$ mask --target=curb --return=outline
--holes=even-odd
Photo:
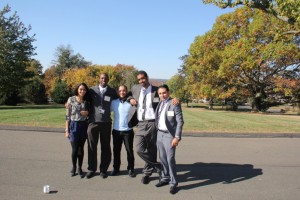
[[[186,137],[211,137],[230,138],[300,138],[300,133],[232,133],[206,132],[183,132],[182,135]],[[64,128],[59,128],[43,127],[23,126],[18,126],[0,125],[0,130],[4,130],[23,131],[27,131],[48,132],[53,132],[64,133]]]

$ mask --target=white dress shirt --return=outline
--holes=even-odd
[[[138,102],[138,119],[139,121],[143,121],[142,117],[143,113],[144,111],[145,113],[145,120],[150,120],[155,119],[155,114],[154,110],[152,106],[152,97],[151,95],[152,87],[150,84],[149,87],[147,89],[143,87],[142,86]],[[146,103],[145,110],[143,109],[143,105],[144,99],[146,96]]]

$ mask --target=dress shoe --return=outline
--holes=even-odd
[[[176,194],[177,192],[177,187],[175,186],[171,186],[170,189],[169,193],[170,192],[172,194]]]
[[[71,173],[71,177],[75,176],[76,174],[76,169],[74,168],[72,168],[70,172]]]
[[[136,175],[134,171],[135,170],[129,170],[128,173],[129,177],[130,177],[134,178]]]
[[[103,177],[101,178],[106,179],[108,177],[107,172],[100,172],[100,177]]]
[[[115,175],[119,174],[119,170],[115,169],[113,169],[113,171],[109,174],[112,176],[117,176]]]
[[[164,181],[160,181],[154,186],[159,187],[161,187],[169,184],[169,183]]]
[[[83,175],[83,172],[81,168],[78,168],[78,174],[82,179]]]
[[[95,174],[95,172],[91,171],[89,171],[86,175],[87,180],[88,179],[92,178]]]
[[[141,180],[142,183],[145,184],[149,184],[150,180],[150,177],[148,176],[143,176]]]

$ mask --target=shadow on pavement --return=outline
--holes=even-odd
[[[216,163],[204,163],[199,162],[192,164],[177,164],[178,179],[179,185],[178,190],[187,190],[207,185],[219,183],[228,184],[234,183],[246,180],[263,174],[261,169],[256,169],[250,164],[244,164],[238,165],[240,164]],[[180,186],[180,183],[194,182],[190,184],[185,184],[184,186]]]

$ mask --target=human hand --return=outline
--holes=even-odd
[[[80,111],[80,114],[83,116],[88,116],[88,113],[90,112],[86,111]]]
[[[179,139],[175,137],[172,141],[171,146],[174,147],[178,146],[179,142]]]
[[[66,102],[65,104],[65,108],[68,109],[69,107],[69,103]]]
[[[137,105],[137,101],[134,99],[130,99],[130,104],[133,106]]]
[[[179,100],[180,99],[177,99],[176,97],[172,99],[172,105],[178,105],[180,103]]]
[[[69,139],[70,139],[70,135],[69,131],[66,131],[65,134],[66,138]]]

